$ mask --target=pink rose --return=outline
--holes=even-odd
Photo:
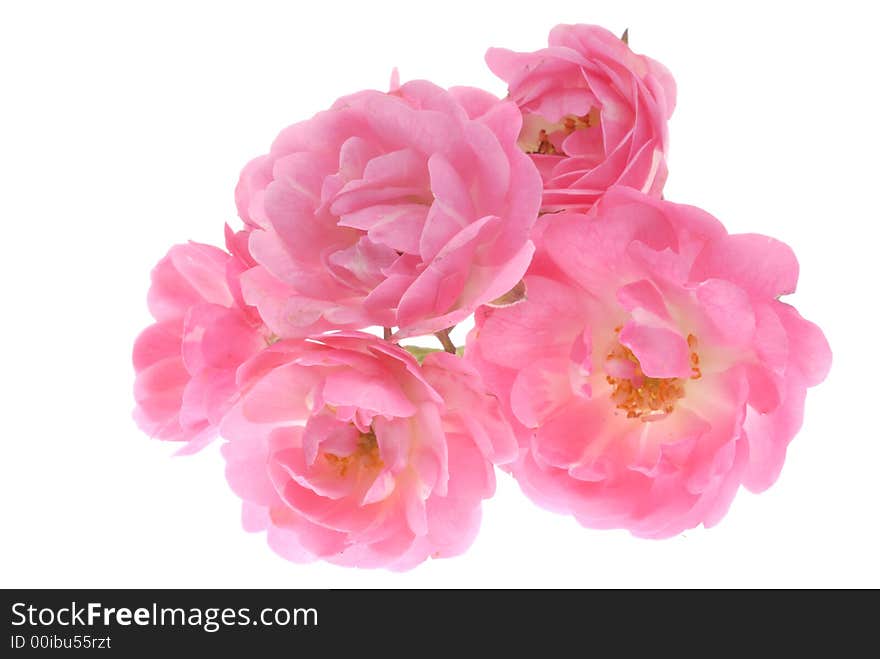
[[[674,109],[676,92],[673,77],[661,64],[645,56],[634,54],[621,39],[601,27],[588,25],[559,25],[549,33],[549,47],[532,53],[520,53],[494,48],[487,51],[486,60],[491,70],[509,84],[509,96],[523,112],[523,126],[518,143],[533,158],[544,180],[543,211],[587,209],[612,185],[625,185],[656,196],[660,195],[667,176],[665,157],[668,148],[667,121]]]
[[[260,266],[243,276],[242,285],[247,301],[257,306],[272,330],[284,338],[301,335],[303,326],[322,321],[338,327],[397,326],[399,337],[442,330],[467,317],[477,306],[502,295],[519,282],[534,249],[527,236],[539,210],[541,190],[540,177],[516,143],[522,120],[515,105],[473,88],[442,89],[426,81],[412,81],[388,93],[365,91],[340,99],[330,109],[282,131],[267,154],[252,161],[244,168],[235,194],[240,216],[253,231],[249,248]]]
[[[245,306],[238,288],[237,278],[249,265],[246,253],[241,251],[243,234],[235,235],[227,228],[227,244],[234,255],[212,246],[192,242],[174,246],[152,271],[148,305],[157,322],[143,331],[135,341],[132,360],[136,371],[135,391],[136,405],[134,417],[141,429],[158,439],[189,442],[182,452],[192,452],[201,448],[215,437],[218,423],[236,397],[235,369],[268,343],[269,334],[253,308]]]
[[[543,217],[534,261],[525,279],[527,299],[508,308],[480,310],[465,353],[500,397],[522,438],[521,456],[512,471],[526,493],[544,507],[574,515],[583,525],[596,528],[625,528],[645,538],[671,536],[701,523],[710,527],[723,516],[740,484],[757,493],[772,485],[781,470],[787,446],[801,425],[806,389],[825,379],[832,356],[822,331],[777,297],[794,292],[799,268],[791,248],[771,238],[753,234],[728,235],[720,222],[697,208],[661,201],[625,187],[610,190],[587,215],[563,213]]]
[[[243,522],[247,531],[267,530],[269,545],[283,557],[300,563],[320,558],[341,565],[407,569],[431,557],[447,557],[462,553],[472,542],[479,526],[481,501],[494,493],[493,463],[511,462],[517,455],[517,443],[495,399],[486,394],[478,374],[460,359],[445,353],[429,354],[421,367],[411,355],[399,347],[366,334],[353,332],[324,335],[318,339],[279,342],[257,355],[238,371],[242,397],[224,420],[220,433],[229,440],[223,448],[230,485],[244,501]]]

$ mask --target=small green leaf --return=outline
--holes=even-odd
[[[439,352],[446,352],[442,349],[421,347],[422,346],[401,346],[408,352],[415,357],[420,365],[428,354]],[[464,353],[464,346],[456,347],[456,356],[462,357]]]
[[[443,352],[443,349],[429,348],[418,346],[402,346],[407,351],[415,357],[417,361],[421,364],[426,356],[429,354],[437,352]]]

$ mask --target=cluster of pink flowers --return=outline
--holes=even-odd
[[[802,422],[806,389],[824,380],[831,353],[821,330],[779,298],[795,290],[799,264],[786,244],[758,234],[731,234],[706,211],[662,200],[668,144],[667,122],[675,105],[675,83],[665,68],[601,27],[564,24],[551,30],[548,47],[528,54],[490,48],[487,65],[510,86],[505,99],[471,87],[441,88],[423,79],[341,98],[327,110],[283,130],[267,152],[245,165],[234,195],[243,228],[226,228],[226,249],[193,243],[175,245],[153,270],[148,306],[156,321],[139,336],[134,347],[136,422],[151,436],[183,443],[183,452],[195,452],[220,435],[230,486],[242,500],[245,529],[266,532],[271,548],[293,562],[324,560],[341,565],[401,569],[466,551],[480,525],[481,502],[494,494],[496,465],[514,476],[529,499],[593,528],[622,528],[656,539],[718,522],[741,485],[756,493],[770,486],[780,473],[787,447]],[[463,354],[451,344],[449,329],[474,315]],[[401,346],[405,338],[436,334],[444,350]]]

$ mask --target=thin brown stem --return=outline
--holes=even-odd
[[[451,327],[434,333],[438,339],[446,352],[455,355],[456,353],[456,348],[449,335],[449,334],[452,329]]]
[[[383,330],[383,339],[387,341],[391,339],[392,335],[392,329],[389,327],[384,327]]]

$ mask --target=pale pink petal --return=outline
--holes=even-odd
[[[802,318],[798,312],[791,306],[777,301],[772,307],[782,323],[787,335],[791,362],[795,364],[805,379],[806,386],[815,386],[824,380],[830,370],[831,362],[831,351],[828,343],[820,328],[814,324]]]
[[[649,377],[664,378],[687,377],[691,374],[690,351],[686,339],[679,333],[665,328],[651,327],[629,322],[623,328],[620,333],[620,343],[629,348],[638,359],[643,372]]]
[[[730,282],[722,279],[709,279],[702,282],[696,289],[697,299],[710,323],[721,339],[734,344],[741,343],[750,343],[754,335],[756,323],[754,314],[747,292]]]
[[[790,247],[772,238],[755,234],[737,234],[710,242],[700,254],[694,263],[690,275],[694,281],[703,281],[711,278],[726,279],[746,290],[751,295],[759,299],[767,299],[794,292],[798,276],[798,263]]]
[[[648,280],[643,279],[621,287],[617,292],[617,300],[627,311],[632,312],[636,309],[643,309],[662,321],[670,319],[669,314],[660,292],[654,284]]]

